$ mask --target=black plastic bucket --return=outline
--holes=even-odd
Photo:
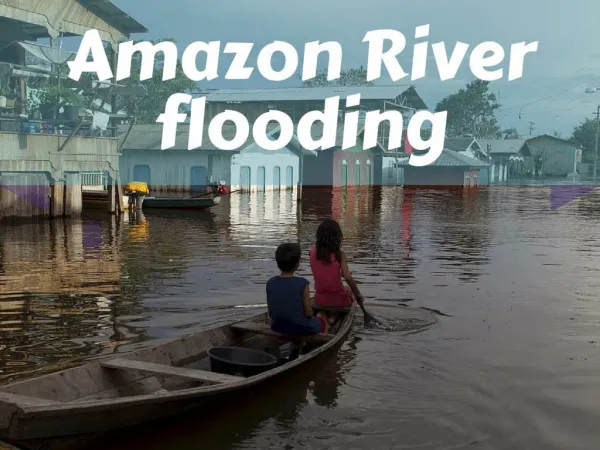
[[[277,366],[279,362],[276,357],[268,353],[261,351],[247,348],[237,347],[213,347],[207,351],[210,359],[211,371],[224,374],[233,375],[241,375],[245,377],[250,377],[269,370]]]

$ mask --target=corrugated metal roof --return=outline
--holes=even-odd
[[[123,147],[126,150],[161,150],[163,126],[160,124],[144,124],[142,125],[134,125]],[[185,124],[179,124],[177,128],[175,146],[165,151],[173,150],[188,150],[188,145],[189,125]],[[208,150],[225,151],[216,147],[210,140],[208,133],[208,126],[204,126],[204,132],[202,150]],[[235,137],[236,129],[235,125],[224,124],[223,129],[223,138],[229,141]],[[321,138],[323,132],[323,126],[319,123],[315,123],[311,130],[311,134],[314,140]],[[343,127],[340,123],[337,128],[336,141],[336,146],[341,147],[343,140]],[[123,140],[130,125],[120,125],[118,129],[118,137]],[[254,143],[251,131],[247,140],[239,149],[233,151],[239,151]],[[279,127],[275,124],[269,124],[268,129],[268,133]],[[310,155],[314,153],[309,151],[304,151],[304,155]],[[362,130],[359,130],[359,136]]]
[[[518,139],[477,139],[478,142],[482,149],[487,152],[487,146],[490,145],[491,147],[490,154],[515,154],[519,152],[523,146],[526,140]]]
[[[474,140],[473,138],[445,138],[445,148],[455,151],[459,151],[458,152],[467,150]]]
[[[251,89],[245,90],[239,89],[219,90],[207,93],[206,98],[208,102],[255,102],[278,101],[322,101],[330,97],[337,96],[344,98],[349,95],[361,93],[361,100],[384,100],[391,101],[409,89],[409,85],[398,85],[394,86],[365,86],[349,87],[285,88]]]
[[[122,149],[131,150],[161,150],[163,128],[162,124],[145,124],[141,125],[134,125]],[[185,124],[179,124],[177,128],[176,135],[175,146],[167,150],[188,150],[189,125]],[[204,126],[204,132],[202,150],[211,150],[224,151],[215,146],[210,140],[208,133],[208,126]],[[229,140],[233,139],[236,133],[236,129],[235,125],[224,124],[222,134],[225,140]],[[130,125],[120,125],[118,131],[120,139],[123,139]],[[238,151],[253,143],[252,132],[249,137]],[[270,126],[269,131],[273,130],[277,126]]]
[[[112,26],[128,37],[134,33],[144,33],[148,32],[148,29],[111,2],[110,0],[77,0],[80,4],[110,25]]]
[[[478,159],[467,156],[455,151],[444,148],[441,154],[435,162],[425,167],[453,167],[476,168],[487,167],[489,164]],[[409,166],[408,159],[405,160],[398,163],[402,165]]]
[[[525,141],[529,147],[536,147],[544,144],[539,144],[539,141],[543,139],[547,139],[555,142],[561,145],[572,148],[579,149],[580,145],[572,142],[568,140],[547,134],[544,134],[531,138],[530,138]]]

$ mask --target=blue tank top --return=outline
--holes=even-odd
[[[275,276],[268,280],[266,285],[267,303],[269,315],[272,321],[271,327],[274,331],[286,334],[295,335],[300,335],[309,332],[314,332],[314,327],[313,320],[304,314],[303,301],[304,292],[306,287],[309,283],[307,279],[300,277],[287,277]]]

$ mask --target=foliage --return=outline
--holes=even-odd
[[[503,139],[519,139],[520,137],[518,131],[515,127],[511,127],[502,131]]]
[[[475,80],[459,91],[446,97],[437,104],[435,112],[448,111],[447,124],[447,137],[453,138],[470,137],[485,139],[497,139],[502,137],[502,133],[494,113],[501,107],[494,94],[488,92],[489,81]]]
[[[336,80],[327,81],[328,72],[324,69],[318,71],[316,77],[302,82],[302,87],[306,87],[310,88],[315,87],[338,86],[371,86],[375,84],[371,81],[366,81],[367,75],[366,69],[362,66],[357,69],[343,69],[340,73],[340,78]],[[299,74],[297,78],[301,79],[303,75]]]
[[[196,82],[188,79],[183,71],[180,58],[178,59],[176,75],[174,79],[163,81],[162,79],[163,73],[164,55],[161,51],[156,53],[155,62],[155,70],[151,79],[140,81],[140,75],[142,56],[140,52],[136,52],[132,57],[131,76],[125,80],[118,82],[126,86],[144,86],[147,94],[143,97],[128,97],[120,99],[118,106],[118,110],[123,110],[128,114],[136,117],[137,123],[146,124],[155,123],[158,116],[164,111],[165,105],[169,97],[176,93],[194,91],[198,89]],[[176,42],[173,38],[152,41],[153,44],[166,41]]]
[[[596,141],[597,119],[595,118],[587,118],[574,128],[572,135],[569,140],[574,143],[580,145],[583,149],[583,159],[586,161],[592,161],[594,157],[595,145]]]
[[[85,100],[72,89],[66,88],[59,89],[58,86],[51,85],[37,91],[36,95],[29,94],[27,107],[28,111],[39,111],[43,114],[48,114],[59,109],[65,105],[79,106],[80,107],[85,106]]]

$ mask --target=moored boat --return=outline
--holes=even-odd
[[[63,371],[0,387],[0,440],[24,449],[47,450],[80,448],[104,435],[178,414],[237,393],[249,392],[253,388],[267,385],[272,380],[300,369],[302,365],[337,348],[350,332],[355,313],[355,307],[343,312],[330,334],[319,334],[300,338],[285,336],[271,331],[266,312],[246,320],[196,333],[171,342],[125,354],[114,355]],[[263,363],[246,364],[228,363],[226,354],[232,351],[258,355]],[[294,358],[286,354],[286,347],[291,343],[297,344],[305,344],[305,352]]]
[[[186,198],[168,197],[144,197],[142,204],[142,209],[150,208],[173,209],[206,209],[219,204],[221,200],[221,196],[214,196],[212,197],[202,197],[196,198],[190,197]]]

